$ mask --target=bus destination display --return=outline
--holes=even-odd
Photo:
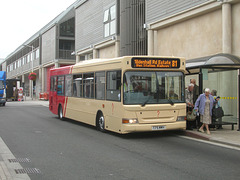
[[[180,59],[175,58],[171,59],[167,58],[132,58],[132,68],[179,68],[180,66]]]

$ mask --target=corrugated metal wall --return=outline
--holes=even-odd
[[[55,60],[56,56],[56,26],[53,27],[42,35],[42,64],[49,63],[49,62],[53,62]]]
[[[116,0],[88,0],[83,4],[76,9],[76,13],[75,30],[76,28],[75,37],[75,46],[76,50],[79,50],[87,47],[96,43],[98,43],[104,40],[104,25],[103,21],[104,15],[104,11],[111,7],[112,5],[116,4]]]
[[[165,18],[172,15],[176,14],[180,12],[209,1],[210,0],[146,0],[146,23],[148,24]]]
[[[120,3],[120,54],[121,56],[130,55],[146,55],[147,53],[147,32],[145,28],[144,29],[145,19],[145,0],[121,0]]]

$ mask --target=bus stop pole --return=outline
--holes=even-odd
[[[240,113],[240,69],[238,69],[238,115],[237,120],[238,118],[238,131],[240,131],[240,117],[239,119]]]
[[[200,68],[199,75],[199,94],[202,94],[203,92],[203,81],[202,68]]]

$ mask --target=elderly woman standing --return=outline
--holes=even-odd
[[[204,133],[204,126],[205,126],[207,130],[207,134],[210,134],[209,127],[208,125],[211,124],[211,119],[213,106],[214,100],[213,96],[210,93],[210,89],[208,88],[206,88],[204,93],[199,96],[195,104],[195,105],[194,109],[200,113],[200,120],[203,124],[199,129],[199,131]]]

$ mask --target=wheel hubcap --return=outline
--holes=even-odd
[[[99,119],[99,126],[103,131],[104,127],[104,117],[102,115]]]
[[[61,120],[63,116],[62,109],[63,108],[60,108],[60,111],[59,114]]]

